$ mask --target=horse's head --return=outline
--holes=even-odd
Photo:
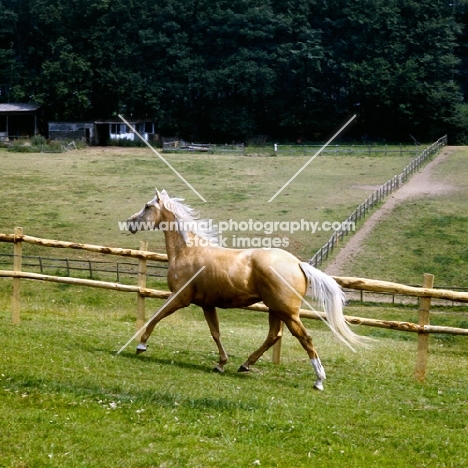
[[[161,211],[162,207],[162,196],[167,194],[164,189],[161,194],[156,188],[156,196],[150,201],[148,201],[140,211],[134,214],[126,221],[128,230],[132,233],[142,230],[154,230],[158,229],[162,219]]]

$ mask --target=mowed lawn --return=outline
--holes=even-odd
[[[402,170],[415,153],[394,153],[386,156],[340,155],[329,154],[318,157],[287,186],[273,201],[268,202],[292,176],[309,160],[312,156],[277,156],[251,157],[234,155],[186,154],[164,154],[167,160],[193,187],[206,201],[201,199],[168,167],[148,149],[90,148],[63,154],[43,154],[11,153],[0,150],[1,200],[0,232],[12,232],[15,226],[22,226],[27,234],[42,237],[124,247],[138,247],[140,239],[146,238],[154,249],[163,249],[163,236],[151,233],[134,236],[119,230],[118,222],[126,219],[153,197],[155,188],[167,190],[170,196],[183,198],[205,218],[221,221],[291,222],[303,220],[315,222],[341,222],[377,187]],[[278,230],[270,236],[289,238],[289,250],[307,261],[329,238],[333,231],[298,231],[292,234]],[[266,236],[262,231],[226,232],[230,242],[234,234]]]
[[[284,338],[281,365],[272,365],[270,354],[264,356],[248,375],[235,370],[266,336],[267,318],[264,314],[238,310],[220,311],[221,332],[231,360],[222,376],[212,372],[218,354],[200,310],[192,306],[163,321],[152,335],[148,352],[136,357],[132,345],[119,355],[115,354],[135,331],[136,295],[48,283],[22,282],[22,321],[19,327],[10,324],[11,279],[0,279],[0,427],[0,467],[70,466],[103,467],[218,467],[247,466],[288,467],[294,466],[355,467],[457,467],[467,465],[466,449],[468,405],[466,389],[468,378],[466,337],[434,336],[431,340],[428,374],[424,384],[413,381],[417,337],[409,334],[355,327],[355,332],[372,336],[375,343],[354,353],[337,342],[321,322],[306,322],[317,346],[328,375],[323,393],[313,390],[314,376],[305,352],[287,332]],[[272,205],[267,200],[308,160],[303,158],[169,155],[170,161],[208,200],[204,204],[148,150],[93,149],[62,155],[25,155],[0,152],[2,177],[0,232],[12,232],[14,225],[22,225],[26,233],[37,236],[124,247],[138,247],[139,239],[146,239],[159,250],[164,250],[160,233],[130,235],[119,231],[117,224],[151,198],[155,186],[182,197],[208,217],[226,219],[294,220],[301,217],[316,221],[343,220],[372,190],[405,167],[409,157],[328,156],[316,159]],[[412,322],[418,317],[414,306],[349,305],[345,313]],[[329,234],[291,236],[291,251],[307,260]],[[462,327],[467,308],[438,308],[437,315],[444,324]],[[85,255],[81,252],[24,247],[25,251],[46,256]],[[147,299],[148,311],[155,310],[162,301]],[[399,252],[403,267],[408,249]],[[2,252],[11,252],[11,244],[2,244]]]
[[[118,356],[116,352],[134,332],[135,298],[115,293],[93,293],[75,288],[49,287],[46,297],[34,297],[36,288],[25,283],[25,304],[20,327],[10,326],[6,293],[1,301],[0,410],[2,466],[173,467],[292,466],[373,467],[442,466],[461,467],[467,463],[466,447],[468,406],[466,391],[468,375],[466,338],[432,338],[427,380],[423,385],[413,380],[416,351],[415,337],[391,332],[369,332],[376,340],[370,348],[352,352],[338,343],[322,325],[308,322],[307,326],[319,350],[328,375],[323,393],[313,390],[314,376],[305,353],[287,332],[283,341],[282,363],[278,366],[272,364],[269,352],[247,375],[235,372],[248,354],[263,341],[267,328],[267,316],[245,311],[220,311],[221,329],[230,360],[223,375],[211,372],[218,356],[200,311],[192,307],[176,314],[160,324],[152,335],[148,353],[136,357],[133,345]],[[415,310],[372,306],[366,311],[371,317],[415,319]],[[357,315],[361,309],[348,308],[347,313]],[[448,319],[454,312],[446,311]]]

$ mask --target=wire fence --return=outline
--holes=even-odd
[[[403,294],[388,292],[379,292],[342,288],[346,295],[347,300],[349,303],[354,302],[382,304],[403,305],[417,305],[420,298],[408,296]],[[432,299],[432,304],[441,307],[467,307],[467,305],[450,299]],[[433,286],[433,289],[449,290],[456,292],[462,292],[466,291],[467,287],[441,286]],[[420,287],[420,285],[407,285],[414,287]],[[468,320],[465,325],[468,326]]]
[[[136,278],[138,274],[138,262],[125,261],[117,262],[98,260],[59,258],[36,256],[30,256],[22,255],[22,264],[30,270],[38,272],[42,274],[55,274],[59,276],[73,276],[72,272],[79,272],[79,274],[92,279],[104,277],[108,279],[114,278],[118,283],[124,278]],[[149,277],[166,279],[167,275],[167,264],[154,262],[148,262],[146,275]],[[9,268],[13,268],[14,259],[14,255],[0,253],[0,266]]]

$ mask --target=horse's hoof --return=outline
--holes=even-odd
[[[217,373],[224,373],[224,369],[220,366],[218,364],[217,366],[213,368],[213,371]]]
[[[317,390],[322,391],[324,390],[323,383],[322,381],[316,381],[314,385],[314,388]]]
[[[136,352],[137,355],[142,353],[146,351],[147,349],[146,345],[145,345],[141,343],[137,345]]]
[[[250,369],[242,364],[239,368],[238,371],[239,372],[249,372],[250,370]]]

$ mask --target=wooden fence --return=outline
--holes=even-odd
[[[380,156],[386,156],[390,154],[397,154],[401,156],[404,154],[418,154],[421,150],[420,146],[401,145],[391,145],[390,147],[387,145],[364,144],[360,145],[337,145],[328,145],[321,153],[322,155],[326,154],[335,155],[356,155],[369,156],[373,155]],[[282,145],[274,143],[273,148],[274,154],[280,154],[286,156],[309,155],[313,154],[324,146],[320,144],[307,145],[303,144],[289,145]]]
[[[418,171],[425,162],[439,152],[441,148],[447,145],[447,136],[444,136],[427,148],[417,157],[410,162],[404,169],[401,174],[394,176],[373,193],[361,204],[352,213],[341,225],[341,229],[335,231],[327,242],[314,255],[309,262],[312,266],[316,267],[321,264],[326,260],[340,240],[343,240],[344,236],[349,234],[350,230],[354,228],[357,222],[364,218],[372,208],[379,204],[390,194],[402,186],[411,176],[414,172]]]
[[[148,244],[142,240],[139,250],[107,247],[96,245],[45,239],[24,235],[22,228],[15,228],[15,234],[0,234],[0,241],[13,243],[14,257],[13,270],[0,270],[0,277],[11,277],[13,282],[12,301],[12,324],[20,325],[21,295],[21,281],[27,279],[78,285],[119,291],[137,293],[136,329],[140,330],[145,322],[145,297],[167,299],[171,293],[146,287],[147,261],[167,262],[167,255],[148,251]],[[420,297],[419,316],[419,323],[401,322],[349,316],[345,316],[348,323],[352,324],[418,333],[418,355],[415,375],[417,379],[424,380],[430,333],[436,333],[468,336],[468,329],[429,325],[429,311],[431,298],[468,303],[468,293],[442,289],[433,289],[433,275],[425,275],[423,287],[408,286],[395,283],[360,278],[334,277],[340,286],[347,289],[389,293]],[[23,271],[23,261],[22,247],[24,242],[46,247],[76,249],[110,255],[138,258],[138,285],[132,285],[66,276],[55,276]],[[300,309],[301,317],[315,320],[326,319],[326,315],[322,312]],[[261,302],[245,308],[245,309],[263,312],[268,312],[268,308]],[[273,354],[274,361],[278,363],[280,358],[280,344],[277,344]]]
[[[22,268],[27,271],[58,276],[66,276],[70,277],[76,275],[87,277],[91,279],[102,279],[119,282],[125,279],[134,279],[138,277],[139,264],[137,260],[130,259],[114,260],[80,259],[65,257],[53,257],[33,255],[22,255]],[[417,296],[412,299],[402,294],[386,292],[368,292],[361,290],[343,288],[350,301],[399,304],[415,304],[418,300]],[[151,279],[158,278],[161,282],[167,278],[167,262],[152,262],[147,264],[146,278]],[[5,270],[13,268],[14,254],[0,253],[0,270]],[[466,288],[457,287],[433,286],[439,289],[449,289],[455,291],[465,291]],[[463,305],[457,302],[446,300],[436,300],[441,305]]]

